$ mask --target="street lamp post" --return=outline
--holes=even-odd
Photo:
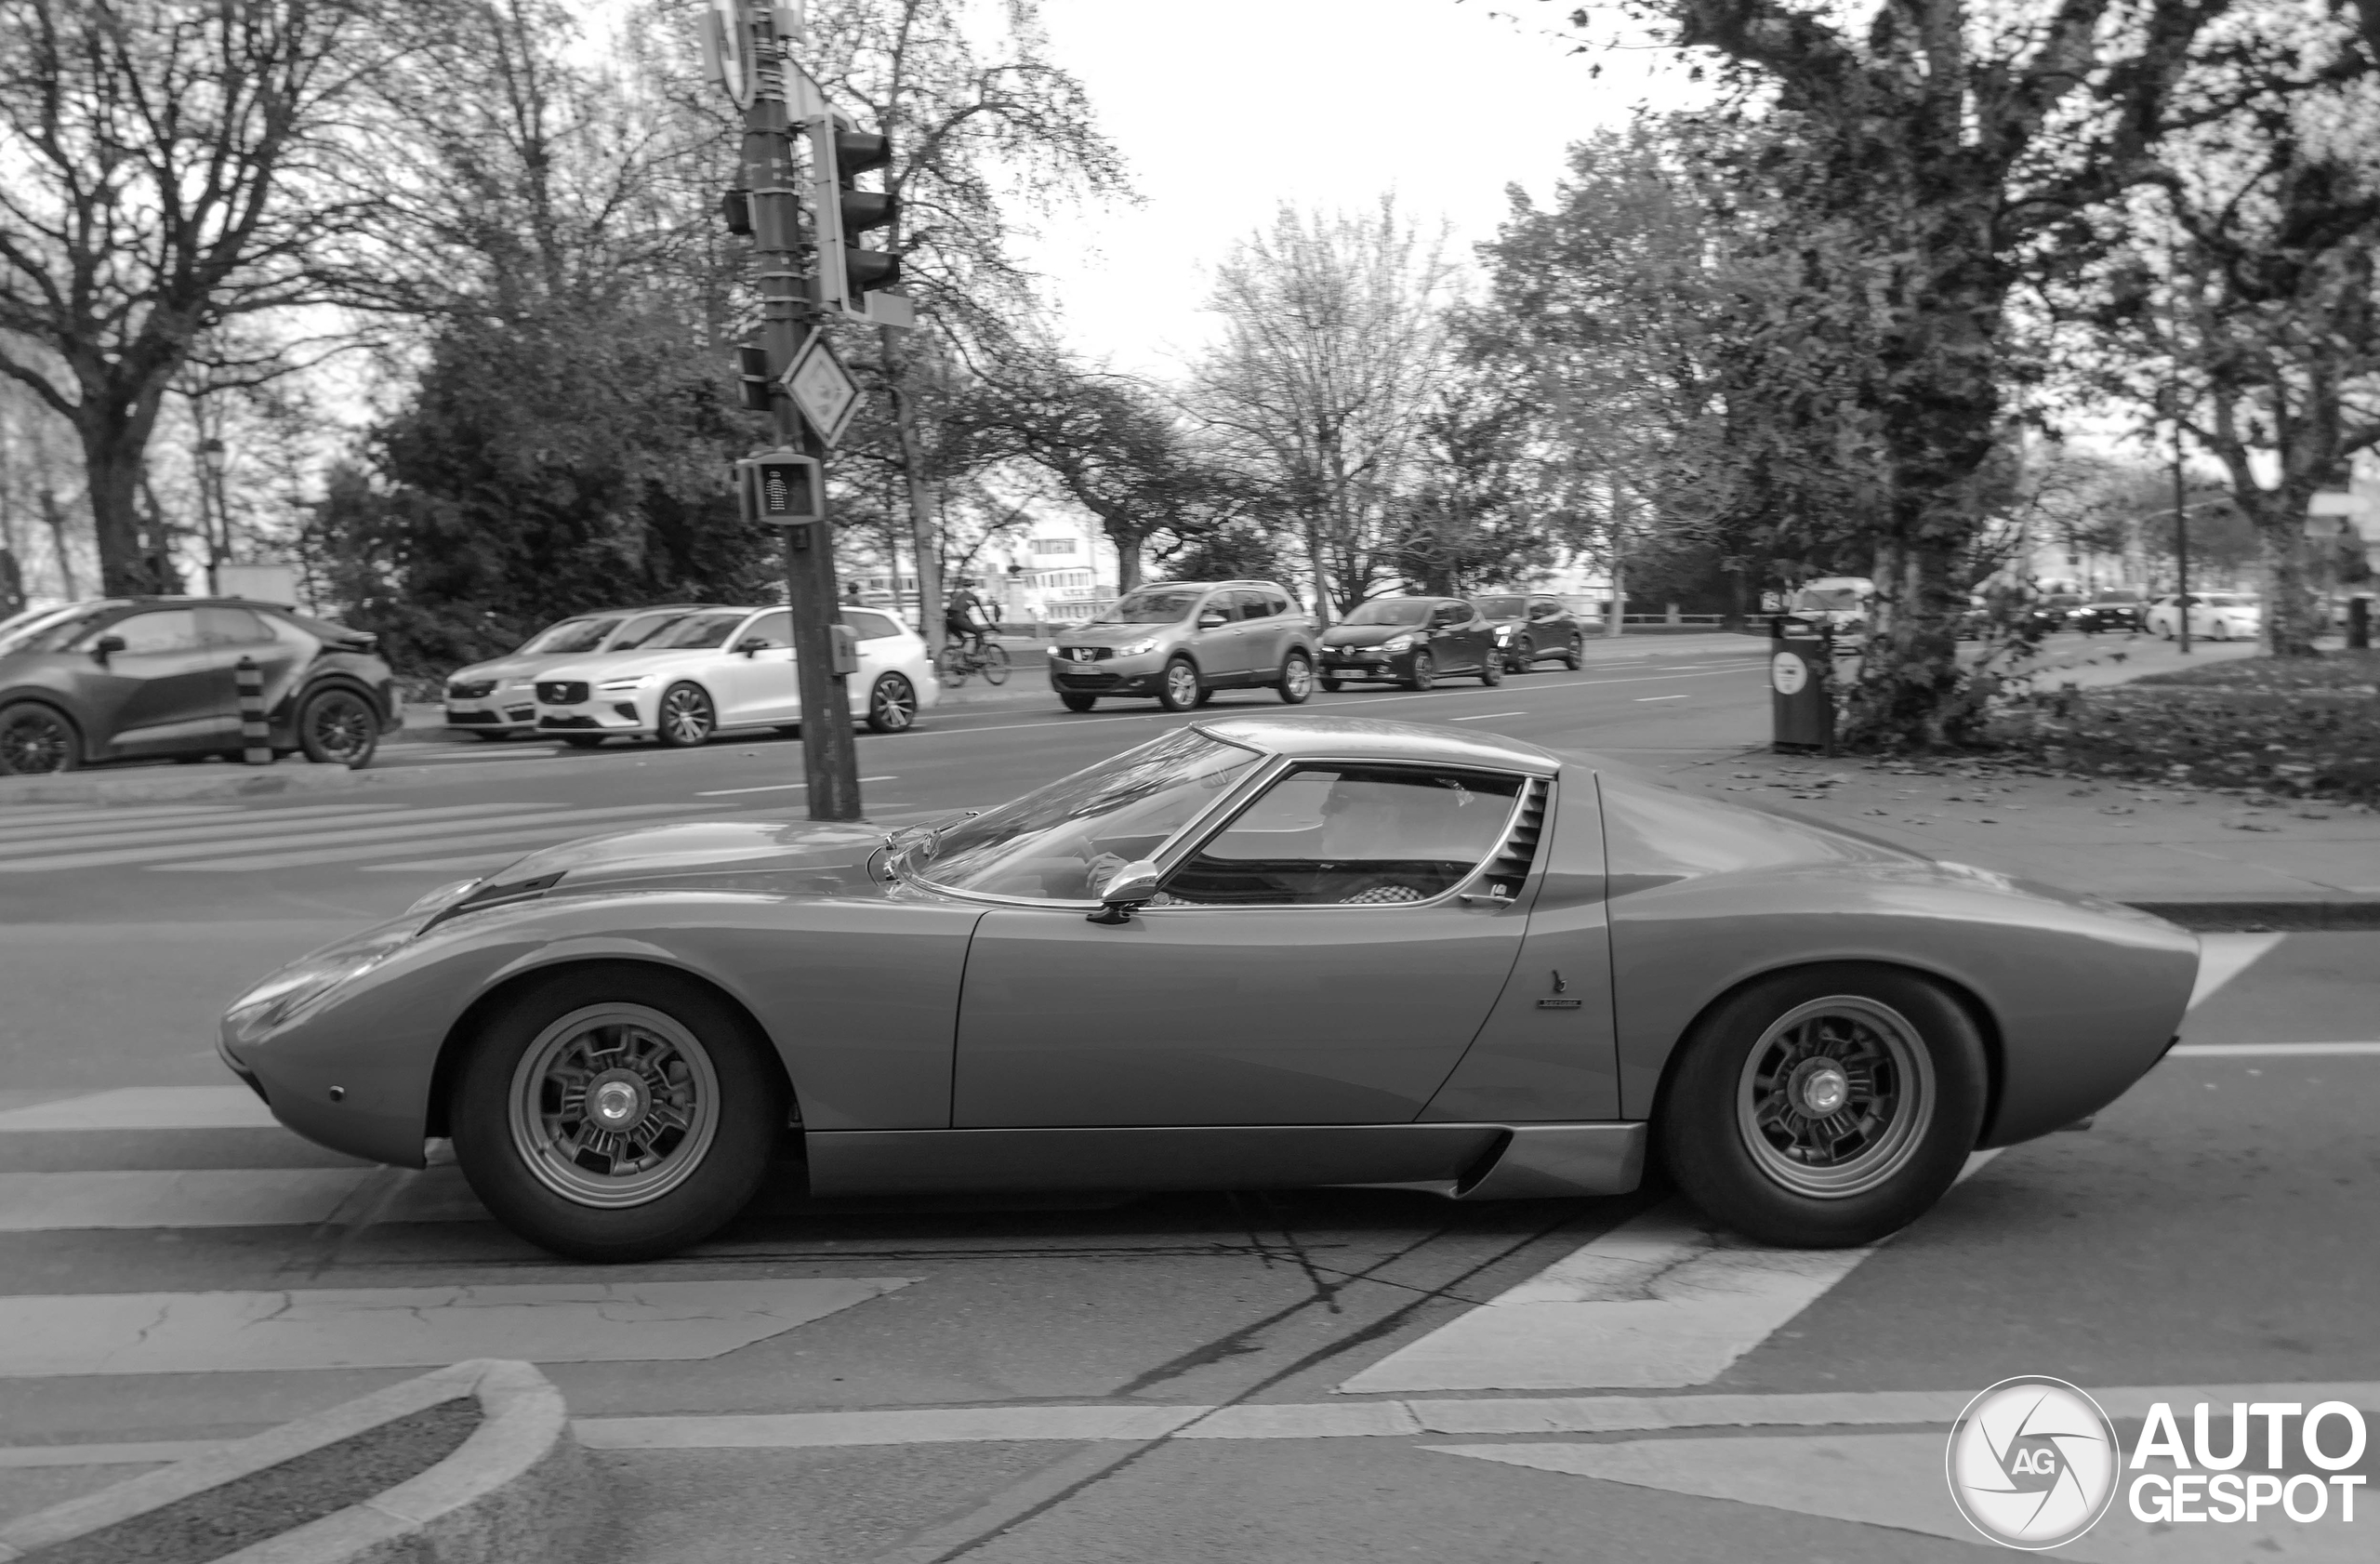
[[[2181,420],[2177,404],[2175,428],[2173,470],[2176,569],[2176,635],[2179,655],[2190,654],[2190,631],[2188,620],[2189,605],[2186,487]]]

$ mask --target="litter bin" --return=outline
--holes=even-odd
[[[1773,751],[1831,751],[1833,738],[1833,704],[1829,687],[1833,656],[1828,627],[1783,615],[1771,618],[1772,653],[1768,668],[1772,691]]]

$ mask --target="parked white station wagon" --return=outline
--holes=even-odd
[[[641,650],[548,669],[536,683],[536,730],[589,749],[609,737],[653,737],[672,748],[702,745],[715,733],[798,725],[801,713],[788,609],[779,608],[721,608],[690,613]],[[881,733],[904,732],[940,695],[924,641],[888,614],[845,606],[840,616],[856,634],[859,668],[849,679],[850,715]]]

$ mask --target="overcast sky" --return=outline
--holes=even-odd
[[[1567,7],[1525,0],[1210,0],[1164,6],[1153,0],[1042,0],[1053,58],[1083,80],[1107,134],[1129,163],[1142,205],[1037,218],[1044,240],[1025,252],[1048,276],[1078,347],[1125,369],[1161,373],[1208,334],[1206,271],[1236,239],[1266,223],[1280,202],[1362,207],[1389,189],[1420,218],[1451,221],[1455,254],[1467,262],[1469,244],[1491,237],[1506,209],[1504,186],[1516,180],[1542,199],[1561,168],[1564,146],[1602,126],[1621,124],[1637,101],[1679,102],[1680,73],[1649,55],[1602,55],[1603,75],[1545,31]]]

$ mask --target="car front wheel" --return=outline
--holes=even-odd
[[[1059,697],[1064,708],[1071,712],[1088,712],[1095,707],[1097,696],[1091,695],[1061,692]]]
[[[378,715],[363,696],[349,689],[331,688],[310,696],[300,709],[298,723],[300,747],[309,762],[360,769],[371,763],[379,740]]]
[[[1480,674],[1481,683],[1491,687],[1499,685],[1503,682],[1507,671],[1501,653],[1491,651],[1485,660]]]
[[[1186,659],[1177,657],[1167,664],[1162,673],[1158,699],[1164,709],[1173,712],[1186,711],[1199,704],[1201,695],[1200,681],[1196,668]]]
[[[1285,659],[1277,687],[1281,700],[1287,704],[1302,704],[1310,698],[1314,683],[1314,674],[1311,660],[1302,651],[1291,651]]]
[[[571,969],[533,984],[495,1014],[471,1040],[450,1093],[447,1115],[456,1160],[473,1191],[499,1221],[530,1242],[569,1258],[609,1264],[658,1259],[702,1239],[738,1213],[761,1186],[787,1115],[782,1077],[750,1021],[709,989],[670,972],[615,966]]]
[[[0,708],[0,775],[46,775],[77,769],[82,758],[78,736],[67,718],[46,705],[22,701]]]
[[[664,746],[684,748],[698,747],[707,742],[716,727],[716,712],[707,695],[699,687],[688,683],[671,685],[662,696],[658,711],[657,736]]]
[[[1576,671],[1583,667],[1583,654],[1582,638],[1574,634],[1567,643],[1562,658],[1569,670]]]
[[[1889,967],[1841,962],[1778,974],[1748,986],[1704,1015],[1685,1039],[1655,1118],[1663,1155],[1676,1182],[1709,1215],[1760,1242],[1795,1247],[1851,1247],[1877,1241],[1916,1219],[1952,1186],[1979,1133],[1989,1085],[1982,1040],[1961,1003],[1925,978]]]
[[[916,693],[906,677],[898,673],[887,673],[879,678],[871,689],[868,701],[866,722],[871,730],[880,734],[905,733],[914,725],[919,709]]]
[[[1414,652],[1407,682],[1410,689],[1419,692],[1426,692],[1434,687],[1435,675],[1432,655],[1426,650]]]

